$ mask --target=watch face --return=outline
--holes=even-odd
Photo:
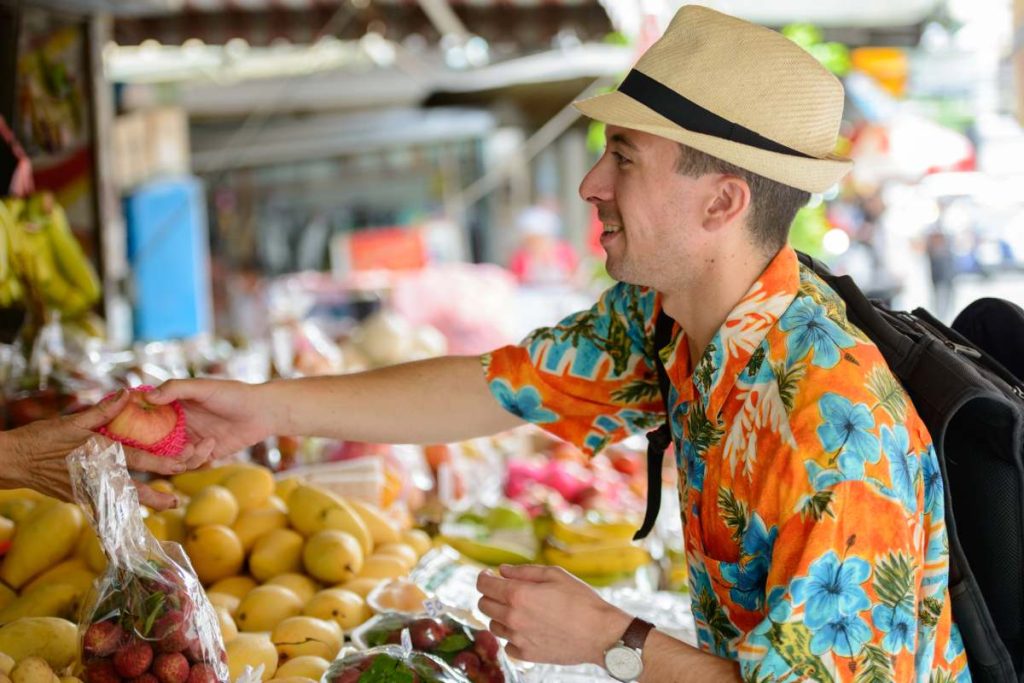
[[[637,651],[622,645],[618,645],[605,652],[605,667],[613,677],[622,681],[632,681],[639,677],[643,669],[641,656]]]

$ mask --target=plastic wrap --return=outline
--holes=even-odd
[[[350,654],[333,662],[321,679],[322,683],[390,683],[396,681],[407,683],[467,683],[467,678],[450,667],[440,659],[424,653],[414,651],[406,641],[404,645],[388,645],[374,648],[367,651]]]
[[[417,651],[432,655],[450,665],[473,683],[510,683],[517,680],[516,675],[496,637],[487,630],[473,627],[462,620],[446,614],[436,616],[387,613],[375,616],[356,629],[352,636],[353,642],[359,647],[370,648],[401,644],[407,632],[412,647]]]
[[[125,455],[120,445],[96,436],[67,457],[76,500],[83,505],[98,536],[109,563],[106,571],[95,583],[93,595],[83,611],[80,626],[85,683],[114,683],[152,673],[158,680],[200,683],[229,680],[226,656],[216,615],[180,545],[158,542],[144,526],[136,491],[126,468]]]

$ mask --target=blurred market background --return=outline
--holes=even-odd
[[[613,87],[666,25],[680,3],[663,0],[0,0],[0,204],[0,380],[7,428],[77,409],[117,387],[156,384],[173,377],[218,376],[250,381],[354,371],[449,353],[476,355],[590,304],[611,283],[604,271],[596,215],[577,195],[578,183],[601,152],[603,131],[568,106],[575,99]],[[781,30],[844,81],[846,105],[840,152],[856,159],[855,172],[798,214],[791,242],[853,277],[869,294],[903,310],[923,306],[948,323],[970,302],[989,295],[1024,302],[1024,0],[722,0],[711,7]],[[640,556],[623,549],[644,508],[645,480],[642,436],[587,462],[576,448],[528,430],[463,444],[397,447],[281,437],[261,444],[243,457],[284,476],[295,473],[449,539],[477,562],[513,557],[570,564],[594,583],[663,592],[616,594],[619,603],[640,610],[683,638],[693,635],[685,601],[675,600],[686,585],[677,514],[662,514],[659,530]],[[550,549],[611,537],[611,551],[582,569]],[[471,577],[447,593],[456,603],[473,594]],[[597,680],[595,672],[557,679],[539,669],[531,680]]]

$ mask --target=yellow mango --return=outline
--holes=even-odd
[[[280,585],[290,589],[297,595],[304,604],[319,590],[319,585],[312,579],[304,574],[296,573],[284,573],[276,576],[268,580],[264,585]]]
[[[239,606],[234,616],[239,630],[245,632],[271,631],[276,625],[285,619],[300,614],[303,606],[299,597],[292,591],[282,586],[274,586],[268,585],[258,587],[249,592]]]
[[[268,634],[264,633],[240,633],[225,645],[230,680],[237,680],[244,672],[247,666],[258,667],[261,663],[264,667],[262,681],[268,681],[274,677],[278,663],[278,656],[277,651]]]
[[[363,566],[363,552],[357,541],[350,533],[334,530],[324,530],[311,535],[303,549],[303,563],[308,573],[324,583],[332,584],[351,579],[359,574]]]
[[[268,469],[261,467],[254,467],[240,470],[231,474],[222,481],[221,485],[232,493],[242,510],[255,508],[264,505],[275,492],[275,481],[272,473]]]
[[[339,651],[344,638],[342,631],[336,622],[308,616],[295,616],[283,620],[276,625],[271,633],[271,639],[277,649],[281,661],[303,656],[316,656],[332,661]]]
[[[254,578],[263,582],[281,574],[299,572],[302,566],[303,537],[298,533],[290,529],[274,529],[263,535],[257,540],[249,557],[249,569]]]
[[[222,525],[206,525],[191,530],[186,539],[184,547],[201,582],[205,585],[210,584],[224,578],[238,574],[244,564],[244,552],[240,541],[231,529]]]
[[[185,523],[187,527],[195,527],[214,524],[228,526],[234,525],[239,513],[239,505],[230,491],[220,485],[212,485],[201,490],[194,495],[186,508]]]
[[[292,658],[284,662],[279,666],[275,675],[278,679],[296,677],[319,681],[329,666],[329,661],[321,657],[305,655]]]
[[[78,655],[78,632],[76,624],[68,620],[51,617],[30,617],[17,620],[0,627],[0,650],[18,661],[30,656],[40,656],[56,671],[63,670],[76,660]]]
[[[268,500],[265,504],[241,512],[238,518],[232,526],[247,552],[251,550],[259,538],[270,531],[287,528],[288,524],[287,512],[279,502],[273,503]]]
[[[37,514],[32,515],[25,523],[18,528],[9,551],[0,567],[0,579],[13,588],[20,588],[37,575],[59,563],[74,551],[84,523],[84,515],[78,506],[70,503],[58,503]]]
[[[208,593],[221,593],[231,595],[237,597],[240,601],[247,593],[259,584],[249,576],[241,575],[239,576],[233,576],[217,581],[208,588]]]

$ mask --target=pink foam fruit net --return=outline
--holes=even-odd
[[[165,456],[175,456],[181,453],[187,442],[186,429],[186,419],[183,408],[177,400],[170,404],[177,416],[177,421],[171,432],[154,444],[143,444],[133,439],[127,438],[110,433],[106,426],[99,427],[96,431],[103,435],[124,445],[158,455]],[[147,393],[155,388],[150,385],[142,385],[131,389],[131,393]],[[115,391],[105,396],[104,400],[114,395]]]

